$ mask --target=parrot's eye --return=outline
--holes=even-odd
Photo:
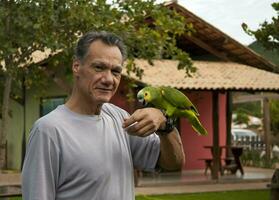
[[[143,95],[147,96],[149,94],[146,93]]]

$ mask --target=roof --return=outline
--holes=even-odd
[[[197,32],[193,35],[191,37],[186,34],[182,37],[184,46],[192,48],[199,48],[198,51],[204,49],[210,53],[218,57],[224,61],[193,61],[194,67],[197,67],[197,72],[192,75],[192,77],[186,77],[185,72],[177,69],[178,61],[164,60],[158,60],[154,61],[154,66],[149,65],[147,61],[138,59],[136,63],[140,68],[144,69],[144,75],[141,80],[134,75],[130,76],[137,81],[147,84],[157,86],[161,85],[174,87],[179,89],[200,90],[233,90],[272,91],[279,91],[279,74],[279,69],[274,65],[250,49],[246,47],[192,13],[183,7],[174,2],[166,5],[185,16],[187,22],[193,24]],[[37,63],[43,63],[45,60],[58,52],[52,53],[47,49],[42,52],[39,51],[34,53],[32,62]]]
[[[58,50],[55,52],[51,52],[51,50],[47,48],[46,47],[43,51],[39,50],[34,51],[31,55],[30,58],[23,63],[19,64],[19,67],[24,67],[28,66],[32,64],[40,64],[46,61],[46,59],[59,53],[60,52],[62,52],[62,50]],[[5,62],[3,61],[0,62],[0,63],[4,68],[6,70],[5,66]]]
[[[179,89],[200,90],[231,90],[274,91],[279,90],[279,75],[265,70],[261,70],[247,65],[230,62],[220,62],[198,61],[192,61],[197,70],[191,77],[187,77],[185,71],[177,69],[178,61],[168,60],[154,60],[154,66],[150,65],[146,60],[139,59],[135,61],[137,66],[144,70],[144,74],[141,80],[132,73],[129,77],[142,83],[155,86],[171,86]],[[123,75],[128,76],[125,71]]]
[[[260,69],[243,64],[231,62],[209,61],[192,61],[197,70],[191,77],[186,76],[185,70],[177,70],[178,61],[170,60],[153,60],[154,66],[150,65],[147,60],[137,59],[135,62],[137,66],[144,70],[144,75],[141,80],[133,74],[128,76],[124,69],[124,75],[135,80],[149,85],[160,86],[171,86],[179,89],[200,90],[241,90],[264,91],[279,91],[279,74]],[[48,58],[51,55],[49,51],[43,52],[35,52],[33,61],[38,62]]]
[[[185,8],[175,2],[171,2],[164,4],[168,7],[175,10],[183,16],[185,17],[187,23],[192,23],[194,28],[195,28],[196,32],[190,36],[184,34],[180,41],[185,46],[192,51],[198,46],[213,54],[222,60],[227,61],[232,61],[253,66],[258,68],[263,69],[274,72],[279,73],[279,67],[264,58],[252,50],[233,39],[232,38],[213,26],[197,16]]]

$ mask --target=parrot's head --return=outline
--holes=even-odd
[[[158,89],[154,87],[148,86],[150,87],[146,87],[142,89],[137,93],[137,97],[138,101],[142,103],[144,105],[148,105],[146,104],[151,103],[160,96],[160,93]]]

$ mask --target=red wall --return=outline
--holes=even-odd
[[[119,87],[116,93],[112,99],[111,98],[111,103],[120,107],[130,113],[132,113],[135,109],[135,103],[127,100],[128,88],[127,83],[126,81],[122,79],[120,83]]]
[[[192,91],[190,92],[185,92],[185,93],[197,108],[200,114],[200,121],[205,127],[208,131],[208,136],[201,136],[197,135],[189,124],[185,118],[180,120],[180,132],[181,136],[186,157],[186,162],[184,168],[185,170],[192,169],[204,169],[204,162],[197,159],[202,158],[208,158],[212,157],[209,149],[204,148],[205,145],[212,145],[213,137],[212,105],[212,91]],[[219,94],[219,137],[220,145],[225,145],[226,137],[226,94]],[[114,97],[111,102],[120,107],[131,113],[134,109],[134,103],[128,102],[126,95],[128,91],[126,81],[121,81],[118,91]]]
[[[196,133],[189,124],[186,119],[182,119],[180,124],[181,128],[181,136],[183,144],[186,157],[186,161],[184,169],[200,169],[204,168],[204,161],[198,159],[203,158],[212,158],[211,154],[210,149],[205,149],[204,146],[213,144],[213,126],[212,111],[213,113],[212,106],[212,91],[194,91],[185,93],[197,108],[200,114],[199,118],[201,122],[208,131],[208,136],[200,136],[196,134]],[[226,95],[219,95],[219,137],[220,145],[225,145],[226,137]]]

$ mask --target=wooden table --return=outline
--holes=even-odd
[[[218,158],[219,168],[218,170],[222,176],[224,173],[224,171],[222,167],[222,160],[221,158],[222,154],[222,150],[223,148],[219,146],[218,150],[218,154],[217,155],[218,157],[217,160]],[[205,146],[203,147],[211,150],[212,157],[212,161],[214,157],[213,150],[213,146]],[[211,168],[212,170],[212,167]]]
[[[234,174],[238,171],[236,170],[240,170],[241,174],[244,175],[244,172],[242,164],[240,158],[243,152],[243,147],[241,146],[221,146],[221,148],[224,148],[231,152],[233,156],[234,160],[233,159],[232,163],[227,163],[225,164],[227,165],[223,166],[224,170],[229,170]]]
[[[229,171],[234,174],[238,171],[236,170],[240,170],[241,174],[244,175],[244,172],[242,164],[240,158],[243,152],[243,147],[241,146],[219,146],[218,149],[218,157],[219,167],[218,171],[219,171],[221,175],[223,175],[225,170],[229,170]],[[225,150],[230,151],[233,157],[232,159],[228,158],[224,158],[223,160],[225,160],[225,165],[222,165],[222,149],[227,149]],[[213,146],[204,146],[204,148],[207,148],[211,150],[212,157],[213,159]]]

